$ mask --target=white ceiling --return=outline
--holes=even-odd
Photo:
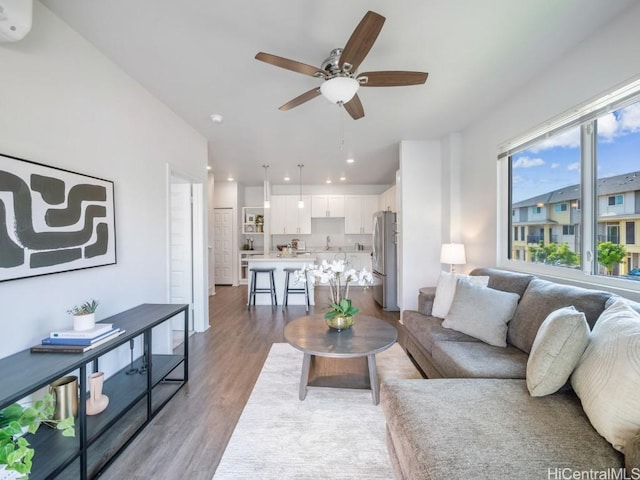
[[[218,181],[231,176],[244,185],[261,185],[264,175],[263,164],[268,164],[272,183],[279,184],[287,173],[297,183],[299,162],[304,164],[303,183],[320,184],[346,175],[346,184],[392,184],[398,165],[398,141],[432,139],[460,130],[544,72],[545,68],[637,0],[365,0],[90,0],[40,0],[137,81],[209,140],[209,160]],[[375,11],[388,19],[360,70],[410,70],[430,72],[425,86],[360,89],[366,117],[356,121],[321,96],[285,113],[277,107],[320,84],[321,80],[268,65],[253,58],[259,50],[318,66],[333,48],[342,47],[367,10]],[[224,123],[215,126],[208,117],[214,113],[224,115]],[[347,166],[346,156],[353,156],[357,162]],[[339,149],[344,132],[344,148]]]

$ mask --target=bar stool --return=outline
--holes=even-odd
[[[275,267],[267,268],[249,268],[251,275],[251,279],[249,297],[247,307],[249,311],[252,301],[255,307],[255,295],[261,293],[270,293],[271,297],[271,302],[272,308],[277,305],[277,299],[274,275]],[[269,274],[270,287],[268,288],[264,287],[260,288],[257,287],[257,273],[265,273]]]
[[[287,267],[282,270],[285,272],[284,293],[283,300],[283,313],[287,305],[288,307],[288,298],[289,294],[304,294],[306,302],[306,311],[308,314],[309,310],[310,300],[309,296],[308,281],[305,281],[303,289],[302,287],[296,288],[290,287],[290,275],[297,271],[301,268]],[[305,274],[305,280],[306,278],[306,272]]]

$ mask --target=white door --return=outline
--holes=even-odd
[[[230,285],[233,283],[233,264],[235,257],[232,251],[233,213],[232,209],[228,208],[216,208],[214,211],[214,247],[215,269],[215,284]]]
[[[189,304],[190,322],[192,326],[193,314],[193,269],[192,253],[193,239],[192,216],[192,191],[191,184],[177,177],[171,176],[170,216],[170,303]],[[185,327],[182,318],[177,318],[172,321],[172,329],[181,330]]]

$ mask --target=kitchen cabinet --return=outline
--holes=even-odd
[[[349,266],[354,269],[358,271],[365,269],[369,272],[372,272],[371,253],[369,252],[360,252],[358,253],[347,253],[346,260]]]
[[[262,255],[263,252],[251,251],[241,251],[239,255],[239,284],[248,284],[248,277],[249,273],[248,268],[249,260],[254,256],[258,255]]]
[[[300,197],[296,195],[273,195],[271,198],[271,235],[294,234],[311,234],[311,196],[303,196],[304,208],[298,208],[298,202]]]
[[[373,215],[378,209],[378,195],[349,195],[345,197],[345,234],[372,234],[373,230]]]
[[[311,198],[311,217],[317,218],[318,217],[328,217],[339,218],[345,216],[345,210],[344,195],[313,195]]]
[[[380,195],[379,210],[382,211],[388,211],[397,212],[396,199],[396,188],[394,184],[393,186],[388,189]]]
[[[103,320],[104,323],[112,323],[126,332],[122,335],[85,353],[32,353],[27,349],[0,360],[0,371],[4,372],[0,386],[0,409],[50,385],[52,381],[67,375],[77,375],[79,387],[78,413],[75,424],[76,437],[64,437],[55,429],[42,427],[34,434],[27,434],[26,438],[35,450],[31,475],[32,480],[46,478],[69,479],[84,479],[97,477],[151,420],[188,380],[188,305],[168,304],[143,304]],[[144,355],[113,374],[104,382],[103,391],[110,399],[107,409],[96,415],[89,416],[86,412],[87,390],[87,374],[99,370],[101,358],[121,346],[127,351],[126,356],[119,352],[121,357],[128,358],[129,344],[135,340],[142,343]],[[185,343],[170,353],[156,353],[161,343],[156,336],[158,325],[163,330],[170,327],[170,323],[176,315],[183,315]],[[137,368],[135,376],[128,374],[131,367]]]

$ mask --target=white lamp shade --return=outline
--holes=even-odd
[[[347,103],[354,97],[359,87],[359,82],[353,78],[345,77],[335,77],[324,82],[320,87],[321,92],[323,96],[333,103]]]
[[[452,243],[450,244],[443,244],[441,250],[441,254],[440,259],[441,263],[455,265],[461,265],[466,264],[466,260],[465,249],[463,244],[458,244]]]

